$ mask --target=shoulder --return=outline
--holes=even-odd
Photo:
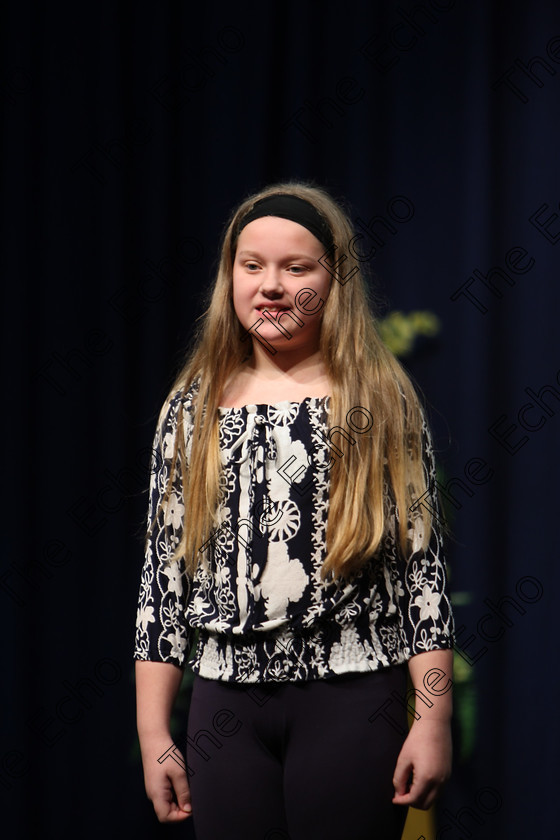
[[[200,379],[197,378],[187,385],[173,388],[162,407],[159,416],[157,425],[161,435],[175,431],[179,417],[183,416],[183,421],[188,425],[192,425],[193,404],[198,390]]]

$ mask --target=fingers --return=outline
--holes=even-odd
[[[394,804],[402,805],[416,808],[422,810],[428,810],[436,800],[439,790],[439,786],[428,779],[423,782],[413,782],[408,792],[404,793],[396,793],[392,800]]]
[[[192,813],[191,797],[186,775],[184,777],[174,780],[174,787],[179,809],[189,817]]]
[[[186,774],[179,772],[171,777],[167,777],[161,781],[159,786],[149,794],[158,820],[163,823],[183,821],[192,815],[191,797]]]
[[[392,800],[394,804],[404,805],[426,810],[434,803],[450,773],[452,752],[451,743],[451,735],[449,725],[438,720],[428,721],[423,720],[414,723],[403,745],[396,764],[393,780],[395,791],[395,795]]]
[[[411,757],[401,754],[397,761],[393,778],[395,793],[392,802],[400,805],[413,807],[423,810],[428,810],[435,801],[442,786],[442,781],[429,775],[423,770],[416,767]]]
[[[413,767],[412,762],[405,755],[404,757],[401,752],[397,761],[393,778],[393,782],[395,790],[395,797],[401,797],[408,795],[409,783]]]
[[[395,789],[395,794],[392,800],[393,803],[425,810],[429,809],[435,801],[443,784],[442,781],[414,770],[412,762],[408,761],[396,766],[393,782]]]
[[[182,809],[174,802],[170,803],[158,802],[155,800],[153,802],[155,812],[159,822],[164,823],[179,822],[186,819],[192,815],[192,810],[186,811]]]

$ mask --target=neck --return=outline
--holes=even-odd
[[[273,355],[258,343],[254,341],[253,348],[253,353],[246,363],[248,369],[262,380],[273,381],[287,376],[300,383],[312,382],[326,374],[325,366],[319,350],[303,357],[301,351],[282,350]]]

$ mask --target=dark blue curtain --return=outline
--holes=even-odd
[[[233,206],[250,191],[280,178],[311,178],[344,200],[358,230],[381,311],[432,310],[442,322],[438,337],[421,345],[406,365],[428,399],[452,533],[448,548],[462,661],[476,693],[475,749],[458,765],[438,811],[441,837],[553,837],[557,828],[556,780],[558,733],[554,592],[558,583],[556,530],[560,377],[557,329],[560,222],[559,188],[560,6],[551,0],[528,2],[443,1],[284,3],[127,3],[10,3],[2,5],[1,41],[3,363],[10,388],[4,410],[4,548],[0,586],[3,650],[3,739],[0,758],[0,785],[10,837],[54,837],[177,836],[186,830],[159,826],[144,795],[136,744],[131,657],[150,449],[156,416],[186,346],[212,276],[223,224]]]

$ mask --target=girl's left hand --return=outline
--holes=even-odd
[[[391,801],[395,804],[404,805],[426,810],[431,807],[451,773],[452,747],[450,722],[448,720],[430,719],[423,716],[414,722],[400,752],[395,769],[393,780],[395,795]]]

